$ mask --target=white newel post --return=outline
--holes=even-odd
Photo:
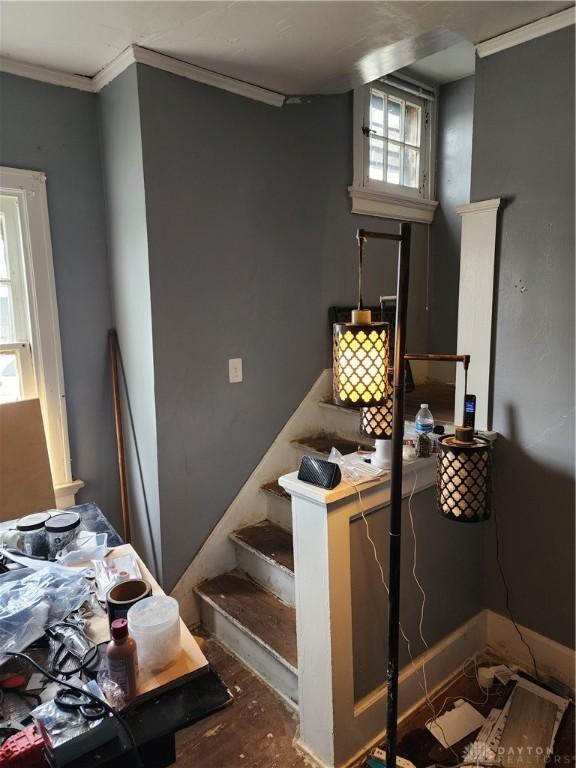
[[[497,220],[500,199],[496,198],[459,206],[455,209],[462,218],[457,347],[457,354],[470,354],[471,359],[468,377],[468,393],[477,395],[476,424],[476,429],[485,430],[490,429],[490,387],[494,280]],[[464,393],[464,376],[462,367],[458,365],[456,379],[455,406],[456,422],[459,423]]]
[[[350,545],[350,522],[361,513],[357,490],[343,482],[331,492],[297,480],[296,472],[280,477],[279,483],[291,494],[295,567],[295,594],[297,631],[300,729],[298,741],[300,746],[314,757],[319,764],[328,768],[343,768],[384,734],[386,719],[386,694],[384,686],[380,686],[361,701],[354,701],[354,670],[352,624],[352,603]],[[388,476],[380,482],[362,485],[362,507],[367,514],[390,504],[390,485]],[[435,483],[436,457],[418,461],[418,491]],[[403,492],[407,496],[412,489],[413,475],[408,465]]]

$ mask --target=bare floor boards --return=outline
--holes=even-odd
[[[232,705],[177,734],[177,757],[176,768],[303,768],[311,765],[293,749],[292,744],[297,725],[297,718],[258,678],[214,641],[200,640],[203,651],[217,672],[235,696]],[[454,765],[457,758],[448,750],[444,750],[425,728],[425,723],[430,717],[429,709],[425,705],[403,723],[400,729],[399,754],[412,760],[418,768],[424,768],[434,762],[444,765]],[[574,768],[574,706],[570,705],[558,733],[556,753],[548,765],[566,768]],[[481,703],[484,699],[474,679],[461,677],[433,701],[437,711],[446,697],[466,697]],[[476,707],[485,714],[503,698],[505,692],[494,689],[486,703]],[[458,745],[455,750],[459,755],[462,751]]]

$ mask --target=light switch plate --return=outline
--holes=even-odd
[[[240,383],[243,381],[242,364],[242,358],[236,358],[234,359],[229,359],[229,383]]]

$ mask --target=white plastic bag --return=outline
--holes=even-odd
[[[0,576],[0,662],[5,651],[21,651],[44,634],[45,626],[62,620],[80,607],[89,596],[90,588],[85,579],[75,573],[65,574],[45,568],[34,571],[26,569],[11,572]]]
[[[373,481],[384,475],[387,470],[379,468],[364,461],[364,457],[356,453],[346,455],[342,455],[336,448],[332,447],[328,460],[338,465],[340,469],[343,480],[353,486],[359,485],[366,482]]]

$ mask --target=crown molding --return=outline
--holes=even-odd
[[[477,44],[476,51],[480,58],[486,57],[569,26],[575,24],[575,8],[572,7],[558,13],[546,17],[524,26]]]
[[[97,93],[134,63],[140,63],[198,82],[277,107],[281,107],[287,98],[282,94],[202,68],[143,47],[133,45],[128,47],[93,77],[71,74],[0,57],[0,70],[31,79],[80,90]]]
[[[492,210],[497,210],[499,207],[501,202],[501,198],[494,198],[461,205],[454,208],[459,215],[483,213]]]
[[[107,65],[92,77],[92,83],[93,91],[97,93],[121,74],[132,64],[136,61],[134,54],[134,46],[130,46],[125,49]]]
[[[93,92],[93,79],[87,76],[72,74],[18,61],[5,57],[0,57],[0,71],[27,78],[59,86],[67,87],[89,92]]]
[[[227,76],[197,66],[148,49],[137,46],[132,46],[134,61],[198,82],[228,91],[235,94],[278,107],[283,105],[286,97],[282,94]]]

